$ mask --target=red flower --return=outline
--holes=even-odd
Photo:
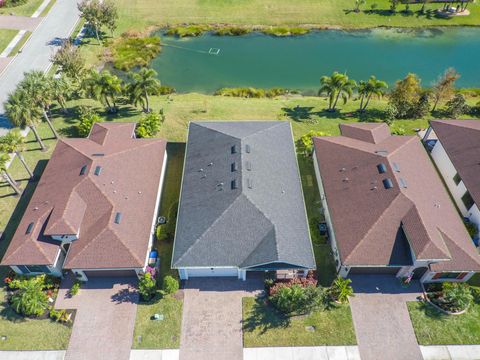
[[[12,281],[13,280],[9,277],[5,277],[4,279],[4,283],[7,284],[11,283]],[[1,0],[0,2],[1,4]]]

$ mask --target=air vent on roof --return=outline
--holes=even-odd
[[[87,169],[87,165],[86,165],[82,166],[82,167],[80,171],[80,175],[79,173],[80,176],[85,175]]]
[[[101,166],[96,166],[94,173],[96,176],[99,176],[102,170]]]
[[[394,171],[399,172],[400,172],[400,167],[398,163],[394,162],[393,162],[392,166],[394,170]]]
[[[117,212],[115,216],[114,222],[117,224],[120,224],[122,217],[122,213],[118,212]]]
[[[235,179],[231,181],[231,189],[234,190],[232,189],[237,189],[238,187],[237,181]]]
[[[403,188],[407,188],[407,183],[405,179],[401,178],[399,178],[399,182],[401,187]]]
[[[26,233],[26,234],[30,234],[32,232],[34,225],[34,223],[32,222],[27,226]]]
[[[101,157],[105,155],[104,153],[95,153],[93,154],[92,155],[92,156],[99,157]]]
[[[251,152],[251,148],[249,144],[247,144],[246,143],[245,148],[246,153],[250,153]]]
[[[393,188],[393,183],[391,179],[389,178],[383,180],[383,187],[384,185],[385,189],[388,189]]]
[[[246,167],[247,171],[251,171],[252,169],[252,165],[250,161],[247,161],[246,163]]]
[[[237,150],[236,145],[233,145],[231,148],[231,153],[234,154],[238,151]]]
[[[247,185],[249,189],[252,189],[253,187],[253,180],[251,179],[247,179]]]
[[[238,163],[234,162],[232,163],[231,164],[231,172],[236,172],[237,170],[237,164]]]
[[[387,170],[387,169],[384,163],[381,163],[377,165],[378,172],[381,174],[386,172]]]

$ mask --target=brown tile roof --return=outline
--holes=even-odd
[[[474,200],[480,207],[480,120],[436,120],[430,123],[447,154]]]
[[[59,249],[59,242],[51,239],[48,235],[76,234],[80,230],[79,239],[72,241],[63,268],[82,268],[86,269],[143,267],[146,255],[165,152],[166,142],[160,139],[133,139],[135,123],[102,123],[95,124],[89,137],[84,139],[60,139],[42,176],[8,249],[2,261],[2,265],[49,265],[54,263]],[[29,234],[25,234],[29,223],[34,223],[34,230]],[[115,223],[116,213],[121,213],[121,220],[119,224]],[[80,175],[83,167],[85,167],[85,175]]]
[[[443,260],[435,266],[436,270],[480,270],[480,259],[465,228],[418,137],[385,135],[389,130],[386,124],[340,124],[342,136],[314,138],[316,159],[318,163],[341,260],[346,265],[404,265],[391,260],[398,245],[398,233],[403,231],[417,259],[422,260]],[[389,178],[392,188],[386,188],[383,182]]]

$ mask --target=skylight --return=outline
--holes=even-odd
[[[82,176],[85,175],[87,169],[87,165],[86,165],[82,166],[82,167],[80,171],[80,174],[78,175]]]
[[[117,212],[115,216],[115,220],[113,221],[117,224],[120,224],[122,217],[122,213],[118,212]]]
[[[250,161],[247,161],[246,163],[246,167],[247,171],[251,171],[252,169],[252,165]]]
[[[394,170],[394,171],[399,172],[400,172],[400,167],[398,163],[394,162],[393,162],[392,166]]]
[[[34,225],[34,223],[32,222],[27,226],[26,233],[26,234],[30,234],[32,232]]]
[[[101,166],[96,166],[94,174],[97,176],[99,176],[102,170]]]
[[[405,179],[401,178],[399,178],[399,182],[401,187],[403,188],[407,188],[407,183]]]
[[[246,153],[250,153],[251,152],[251,148],[249,144],[247,144],[246,143],[245,148]]]
[[[237,182],[236,180],[232,180],[231,183],[231,189],[233,190],[238,188]]]
[[[231,153],[234,154],[238,151],[237,150],[236,145],[233,145],[231,148]]]
[[[237,170],[237,164],[238,163],[234,162],[232,163],[231,164],[231,172],[236,172]]]
[[[381,174],[386,172],[387,170],[386,165],[383,163],[381,163],[377,165],[378,172]]]
[[[384,185],[385,189],[388,189],[393,188],[393,183],[391,179],[389,178],[383,180],[383,187]]]

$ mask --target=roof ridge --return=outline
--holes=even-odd
[[[252,136],[257,135],[270,130],[273,128],[277,127],[286,123],[290,125],[290,129],[291,131],[291,126],[289,121],[282,120],[262,121],[261,120],[257,122],[272,123],[272,125],[268,127],[255,132],[251,134],[244,136],[246,137],[241,138],[241,140],[248,138]],[[254,122],[256,121],[251,121]]]
[[[445,236],[449,242],[453,243],[453,244],[471,259],[480,264],[478,256],[473,256],[473,254],[467,251],[456,242],[453,240],[446,234],[441,229],[437,228],[440,233],[441,233],[442,237]],[[444,240],[446,246],[450,253],[450,250],[446,241]]]
[[[407,145],[408,145],[415,140],[419,138],[415,136],[404,136],[402,137],[407,138],[407,141],[406,141],[392,151],[387,154],[387,156],[386,156],[390,163],[390,156],[398,151],[402,149]]]
[[[223,135],[234,139],[241,140],[242,140],[242,138],[228,134],[219,130],[211,128],[206,126],[202,126],[199,122],[190,122],[193,124],[200,127],[207,129],[211,131],[216,132]],[[211,122],[209,122],[207,121],[202,123],[215,123],[215,121],[209,121]]]

